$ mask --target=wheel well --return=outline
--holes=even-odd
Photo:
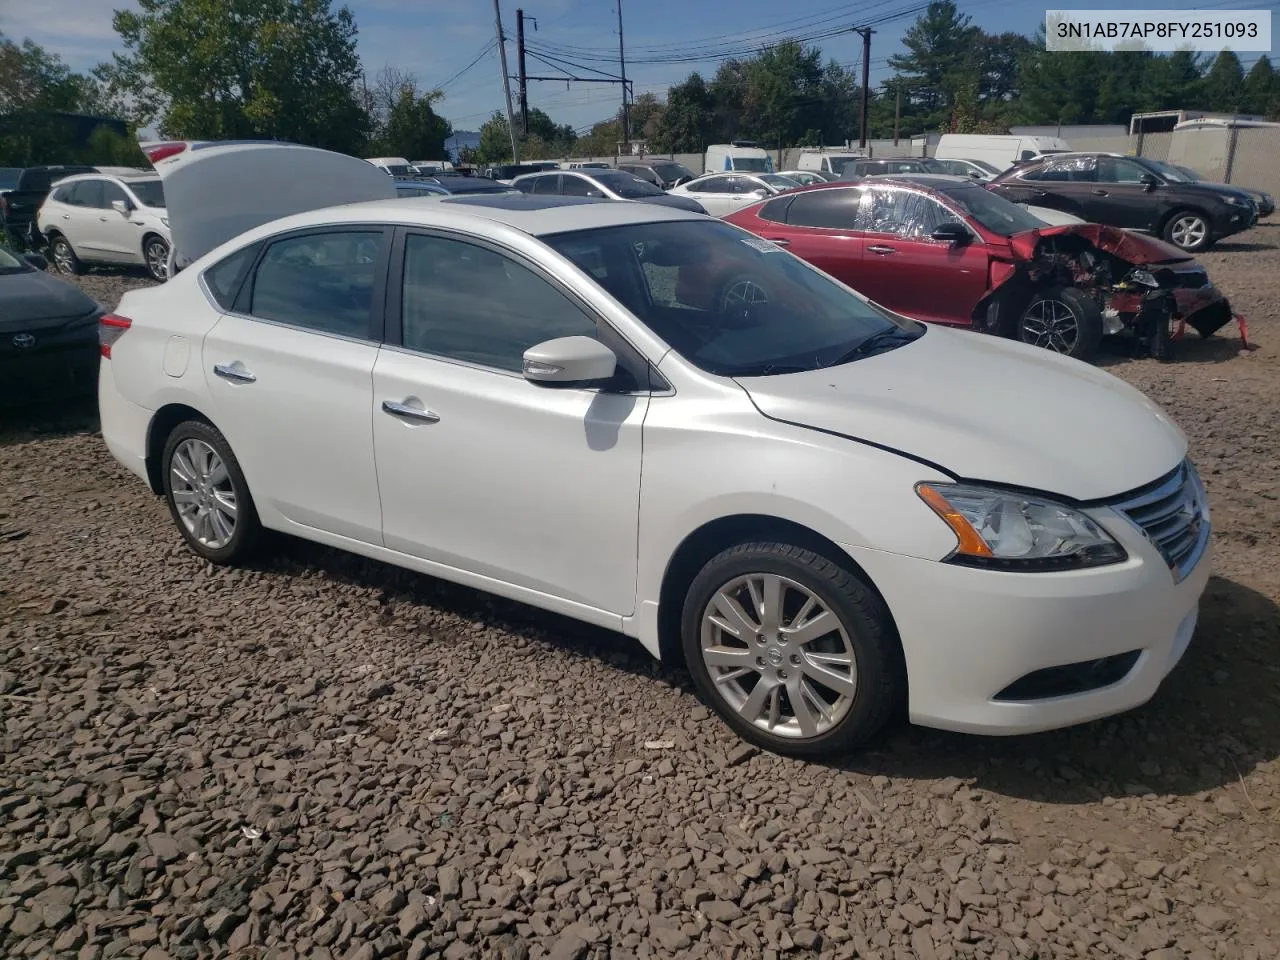
[[[169,404],[159,409],[153,417],[148,429],[145,460],[148,479],[152,491],[158,495],[164,493],[161,458],[166,440],[174,428],[183,422],[193,420],[213,425],[209,419],[197,410],[189,406],[181,404]]]
[[[143,235],[141,249],[145,253],[146,246],[151,239],[158,239],[165,243],[168,247],[168,242],[164,240],[164,237],[155,231],[149,231]]]
[[[681,639],[681,621],[685,595],[694,578],[706,563],[719,553],[738,544],[760,541],[783,542],[813,551],[844,567],[857,576],[885,603],[876,586],[854,560],[834,542],[803,525],[776,517],[748,514],[720,518],[705,524],[687,536],[676,550],[668,564],[660,589],[658,619],[659,650],[662,661],[674,665],[684,665],[683,645]]]

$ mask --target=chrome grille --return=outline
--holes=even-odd
[[[1181,581],[1195,566],[1204,552],[1210,533],[1210,521],[1204,488],[1190,460],[1185,460],[1172,474],[1145,490],[1112,505],[1133,523],[1157,549],[1172,571],[1176,581]]]

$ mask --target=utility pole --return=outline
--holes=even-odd
[[[628,91],[625,68],[625,60],[623,38],[623,26],[621,0],[617,0],[617,7],[619,46],[620,76],[622,84],[622,98],[623,140],[627,145],[628,153],[630,150],[630,137]]]
[[[518,67],[519,102],[522,119],[523,135],[528,138],[529,130],[528,103],[527,96],[526,63],[524,29],[524,14],[522,9],[516,9],[516,24]]]
[[[895,89],[895,107],[894,130],[894,145],[897,146],[899,142],[900,112],[901,104],[901,87]]]
[[[861,119],[860,136],[860,147],[866,148],[867,143],[869,116],[869,73],[871,42],[871,36],[875,31],[868,27],[855,27],[852,31],[860,34],[863,39]]]
[[[500,0],[494,0],[495,19],[501,66],[505,94],[506,110],[513,157],[513,162],[519,163],[517,139],[514,123],[511,90],[505,47],[505,39],[502,26],[500,7]]]

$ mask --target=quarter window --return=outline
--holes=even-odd
[[[352,231],[310,234],[283,239],[271,244],[258,267],[254,279],[249,313],[255,317],[277,321],[323,333],[368,339],[375,270],[384,242],[383,231]]]
[[[487,248],[451,239],[413,233],[406,238],[402,298],[402,340],[404,347],[430,354],[513,372],[521,372],[525,350],[548,339],[578,335],[597,337],[596,325],[580,307],[532,270]]]
[[[257,254],[261,244],[252,244],[247,247],[228,256],[207,270],[204,275],[205,284],[216,303],[224,310],[230,310],[243,281]]]

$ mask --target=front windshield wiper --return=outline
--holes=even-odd
[[[743,377],[766,376],[808,372],[819,369],[820,365],[816,362],[812,364],[799,364],[767,363],[735,370],[730,375],[736,377]]]
[[[906,331],[896,327],[890,327],[870,335],[846,353],[826,366],[838,366],[865,357],[895,349],[917,339],[919,334]]]

